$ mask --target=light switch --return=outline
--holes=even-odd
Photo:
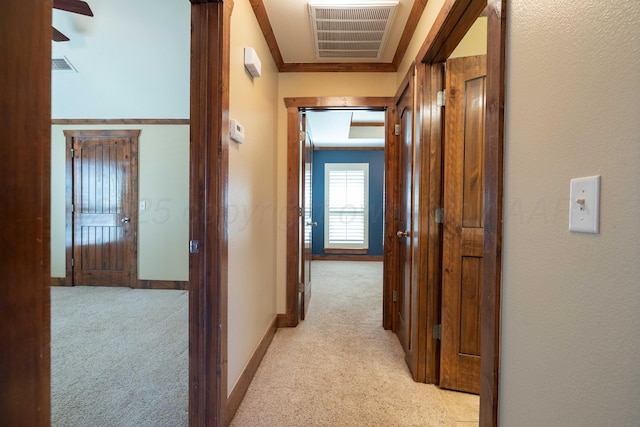
[[[569,230],[574,232],[591,233],[599,233],[599,206],[600,176],[592,176],[588,177],[570,179],[570,185]]]

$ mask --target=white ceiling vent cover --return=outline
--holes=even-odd
[[[53,58],[52,61],[52,71],[57,72],[78,72],[75,68],[66,57],[61,57],[63,58]]]
[[[392,2],[341,4],[309,3],[309,7],[317,58],[361,58],[380,59],[388,35],[398,2]]]

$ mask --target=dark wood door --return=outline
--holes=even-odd
[[[399,164],[399,192],[397,219],[397,228],[399,263],[397,294],[397,333],[399,340],[403,347],[409,367],[414,365],[411,360],[413,356],[412,334],[413,304],[413,257],[413,229],[414,193],[413,189],[414,181],[414,102],[413,83],[411,78],[396,105],[400,125]]]
[[[484,151],[486,56],[478,56],[448,60],[446,66],[446,91],[444,193],[443,271],[441,366],[440,387],[474,393],[479,393],[480,363],[482,264],[483,227]]]
[[[69,152],[72,157],[71,168],[72,194],[72,259],[73,285],[120,286],[134,286],[137,279],[137,206],[138,202],[137,189],[137,142],[139,131],[84,131],[82,132],[64,132],[67,136]]]
[[[301,112],[300,126],[301,162],[300,185],[300,211],[301,213],[300,220],[300,316],[301,320],[304,320],[308,309],[311,296],[311,273],[312,251],[312,230],[313,226],[312,211],[312,161],[313,151],[311,141],[306,132],[306,114]]]

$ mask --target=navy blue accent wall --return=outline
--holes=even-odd
[[[318,150],[313,152],[313,177],[312,192],[313,220],[319,224],[313,230],[312,254],[324,254],[324,199],[325,163],[369,163],[369,247],[367,255],[383,255],[383,225],[384,217],[383,213],[384,203],[384,150]]]

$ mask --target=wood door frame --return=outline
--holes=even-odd
[[[482,309],[480,401],[480,426],[498,426],[500,331],[501,262],[503,198],[503,181],[505,70],[506,22],[507,0],[446,0],[416,58],[426,66],[425,83],[425,101],[436,91],[430,86],[437,83],[437,67],[444,62],[462,39],[482,11],[487,7],[487,72],[486,95],[485,159],[484,220]],[[423,132],[428,132],[428,139],[443,141],[443,135],[437,136],[439,125],[432,114],[429,122],[425,121]],[[434,111],[425,105],[424,111]],[[426,328],[431,331],[431,324]]]
[[[299,129],[300,109],[338,109],[343,108],[364,109],[368,108],[381,109],[386,109],[386,123],[395,123],[393,97],[303,97],[301,98],[285,98],[284,102],[287,109],[287,200],[286,216],[287,220],[286,243],[286,313],[279,318],[278,327],[295,327],[299,323],[298,314],[299,307],[298,294],[298,271],[300,247],[299,234],[299,207],[300,153]],[[383,326],[387,329],[391,329],[392,309],[392,283],[389,279],[391,271],[386,271],[392,267],[385,262],[383,284]],[[387,126],[386,133],[386,144],[392,144],[385,148],[385,192],[387,199],[385,205],[389,206],[389,185],[395,185],[395,179],[389,173],[388,168],[395,164],[387,156],[387,151],[396,152],[392,126]],[[392,223],[388,223],[389,213],[387,208],[385,212],[385,259],[391,246],[388,242]],[[392,236],[395,240],[395,230]]]
[[[3,3],[3,12],[0,18],[0,50],[5,62],[11,67],[0,67],[0,90],[2,94],[0,105],[0,122],[3,134],[0,146],[0,186],[3,196],[0,220],[4,226],[1,231],[0,266],[3,278],[3,295],[0,301],[0,368],[1,387],[0,408],[3,425],[49,426],[51,421],[50,388],[50,256],[51,104],[51,36],[52,0],[8,0]]]
[[[189,423],[190,427],[220,426],[228,424],[227,373],[228,245],[227,222],[229,155],[229,71],[230,49],[230,22],[233,0],[191,0],[191,5],[190,174],[190,239],[199,241],[199,250],[189,255]]]
[[[73,157],[72,152],[74,138],[86,138],[119,137],[130,139],[132,144],[131,151],[132,168],[130,170],[130,181],[131,195],[134,201],[130,212],[130,216],[137,219],[132,223],[136,226],[132,239],[137,240],[138,232],[138,181],[139,161],[138,157],[139,147],[139,136],[141,132],[139,129],[115,130],[64,130],[66,148],[65,183],[65,198],[66,202],[65,223],[66,254],[65,258],[66,272],[64,280],[64,286],[72,286],[74,281],[72,264],[74,244],[73,234],[74,226],[72,209],[74,193]],[[134,288],[138,287],[138,277],[137,272],[139,253],[135,249],[135,259],[125,259],[128,264],[129,280],[125,285]],[[137,242],[133,245],[138,247]]]

